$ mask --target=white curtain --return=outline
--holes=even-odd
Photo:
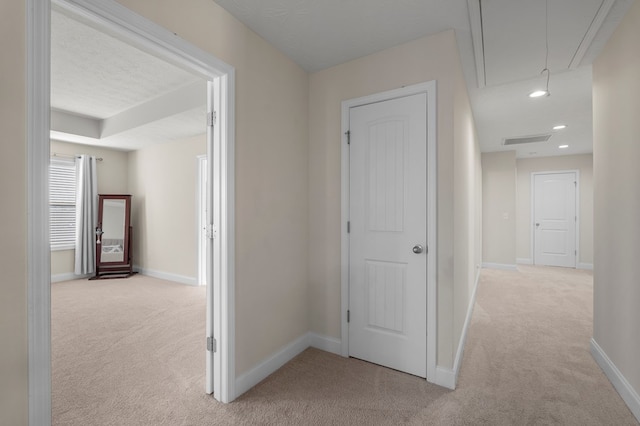
[[[90,274],[95,272],[95,229],[97,222],[97,200],[98,196],[97,191],[96,158],[86,155],[81,155],[76,164],[77,175],[76,198],[76,232],[75,255],[75,275],[81,275]]]

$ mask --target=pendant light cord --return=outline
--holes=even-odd
[[[550,71],[548,68],[549,46],[548,39],[548,0],[545,0],[545,66],[541,73],[542,74],[547,73],[546,87],[547,97],[549,94],[549,89]]]

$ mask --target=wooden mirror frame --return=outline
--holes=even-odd
[[[132,237],[131,214],[131,200],[132,196],[127,194],[99,194],[98,199],[98,220],[96,230],[96,238],[95,242],[96,250],[96,274],[90,279],[125,278],[134,274],[131,256],[131,241]],[[122,249],[123,253],[122,261],[110,261],[106,262],[102,260],[103,233],[103,219],[105,202],[110,200],[123,200],[125,204],[124,219],[124,236]]]

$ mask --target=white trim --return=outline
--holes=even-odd
[[[435,370],[435,379],[431,382],[433,383],[446,388],[453,390],[455,390],[456,384],[456,374],[453,369],[437,366]]]
[[[631,385],[622,374],[600,346],[597,343],[593,337],[590,342],[590,347],[592,356],[603,371],[609,380],[620,395],[638,421],[640,422],[640,397],[638,393]]]
[[[335,338],[323,335],[313,332],[309,332],[309,344],[310,346],[321,350],[339,355],[341,355],[341,345],[342,343],[340,339]]]
[[[580,222],[581,218],[580,211],[580,173],[579,169],[574,169],[570,170],[556,170],[536,172],[531,172],[530,179],[530,246],[530,255],[532,260],[532,264],[536,266],[535,245],[535,175],[556,174],[564,174],[575,173],[576,184],[575,203],[576,203],[575,210],[576,219],[575,224],[575,268],[577,268],[578,260],[580,257]]]
[[[482,28],[482,17],[480,0],[467,0],[468,6],[469,16],[473,45],[477,82],[477,88],[484,88],[486,85],[485,67],[484,48],[484,44]]]
[[[51,283],[55,283],[67,281],[86,279],[92,276],[92,274],[78,275],[72,272],[68,273],[64,273],[53,275],[51,275]]]
[[[577,269],[582,270],[591,270],[591,272],[594,268],[594,265],[591,263],[585,263],[581,262],[577,264]]]
[[[481,270],[478,270],[475,281],[466,316],[455,359],[453,370],[455,379],[453,389],[455,389],[459,375],[463,357],[468,331],[471,321],[475,305],[478,286],[479,283]]]
[[[347,222],[349,218],[349,150],[346,133],[349,129],[349,109],[354,107],[422,93],[427,93],[427,172],[427,245],[428,249],[427,264],[427,360],[427,380],[436,384],[437,376],[436,366],[437,352],[437,282],[436,278],[437,258],[437,153],[436,149],[437,141],[436,101],[437,95],[436,80],[358,98],[342,101],[342,129],[341,156],[342,160],[341,175],[341,329],[341,355],[347,357],[349,353],[348,348],[348,326],[346,313],[349,306],[349,235],[347,231]]]
[[[51,425],[51,317],[50,313],[51,303],[50,283],[51,277],[49,230],[49,198],[48,167],[50,159],[49,135],[50,123],[50,1],[26,0],[26,35],[27,51],[26,72],[27,106],[26,128],[27,136],[27,266],[28,362],[28,421],[30,426]]]
[[[144,268],[134,264],[133,268],[135,271],[143,275],[159,279],[181,284],[192,286],[199,286],[197,277],[191,277],[167,272]]]
[[[516,260],[516,264],[531,265],[533,264],[533,262],[531,258],[517,258]]]
[[[111,32],[147,51],[199,74],[217,85],[216,104],[219,120],[214,137],[219,149],[216,159],[219,163],[219,184],[218,191],[220,218],[216,240],[222,249],[217,251],[219,264],[214,280],[215,310],[219,317],[215,323],[215,337],[218,343],[218,351],[214,355],[215,398],[223,402],[230,402],[235,396],[235,377],[234,220],[234,181],[235,85],[234,68],[156,24],[136,14],[113,0],[52,0],[56,7],[66,10],[102,27],[108,27]],[[26,0],[27,26],[27,124],[27,242],[28,248],[27,271],[28,291],[29,425],[45,425],[51,423],[51,408],[50,267],[48,209],[48,180],[47,175],[49,159],[50,27],[50,1]]]
[[[308,333],[301,336],[267,358],[253,368],[237,377],[236,382],[236,398],[243,394],[280,368],[296,356],[309,347],[310,338]]]
[[[592,21],[577,50],[576,51],[569,65],[569,69],[574,69],[580,66],[581,62],[596,36],[615,1],[616,0],[604,0]]]
[[[495,263],[483,262],[482,264],[482,268],[487,269],[496,269],[503,270],[516,271],[517,269],[517,265],[513,264],[503,264]]]

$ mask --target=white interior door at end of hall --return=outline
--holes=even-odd
[[[575,172],[568,173],[555,173],[534,175],[534,261],[536,265],[570,267],[576,267],[576,191],[577,185]]]
[[[427,279],[426,275],[427,201],[426,179],[427,173],[427,94],[418,94],[350,109],[350,207],[349,356],[361,359],[426,378],[426,335]]]

